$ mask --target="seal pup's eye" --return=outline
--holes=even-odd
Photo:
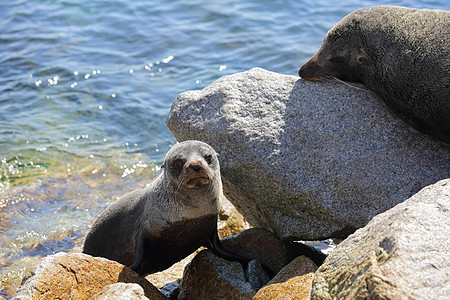
[[[172,163],[172,167],[176,170],[181,171],[183,168],[184,164],[184,160],[183,160],[179,158],[180,159],[175,159]]]
[[[212,155],[208,154],[204,156],[205,161],[209,164],[213,163],[212,162]]]
[[[343,56],[334,56],[336,57],[332,57],[328,59],[329,62],[333,64],[340,64],[344,63],[345,59]]]

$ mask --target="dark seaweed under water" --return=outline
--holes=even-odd
[[[319,47],[327,31],[345,15],[358,8],[386,4],[423,8],[450,9],[447,0],[429,1],[339,1],[311,0],[259,1],[98,1],[58,1],[15,0],[0,2],[0,262],[1,296],[9,297],[33,264],[41,257],[60,251],[67,251],[81,244],[89,225],[104,207],[121,195],[147,183],[158,174],[165,153],[176,141],[165,125],[165,119],[176,96],[183,91],[202,88],[222,76],[258,67],[281,73],[296,75],[298,69]]]

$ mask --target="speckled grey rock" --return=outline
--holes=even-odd
[[[271,280],[270,276],[268,275],[261,264],[255,259],[249,262],[248,265],[245,276],[246,279],[250,284],[253,290],[257,291]]]
[[[365,227],[358,230],[336,247],[324,263],[315,274],[312,291],[312,299],[446,299],[450,299],[450,237],[450,179],[446,179],[424,189],[409,199],[384,213],[377,216]]]
[[[225,195],[253,226],[269,228],[282,239],[319,239],[331,237],[345,237],[356,229],[364,226],[376,215],[383,212],[410,197],[422,188],[439,180],[450,177],[450,147],[416,131],[395,116],[374,93],[359,90],[337,83],[305,81],[297,77],[270,72],[259,68],[255,68],[245,72],[223,77],[202,90],[190,91],[180,94],[174,102],[166,123],[178,141],[193,139],[205,141],[220,153],[220,161]]]

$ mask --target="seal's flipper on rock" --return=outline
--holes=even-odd
[[[210,243],[207,247],[211,249],[216,255],[226,260],[231,261],[236,261],[240,263],[243,267],[244,271],[247,272],[249,262],[253,259],[247,258],[235,253],[233,253],[223,248],[222,244],[218,235],[217,226],[211,235],[208,241]],[[274,271],[263,263],[259,262],[264,270],[272,279],[275,274]]]
[[[209,243],[208,248],[210,248],[215,254],[224,259],[232,261],[237,261],[239,262],[246,268],[250,260],[244,257],[234,253],[228,251],[224,249],[219,238],[217,230],[217,225],[215,229],[209,239]]]

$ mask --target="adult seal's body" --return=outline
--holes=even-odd
[[[198,141],[188,141],[176,145],[170,149],[165,158],[162,172],[150,186],[130,193],[111,204],[97,219],[88,233],[84,245],[83,252],[90,255],[104,257],[118,262],[130,267],[141,275],[152,273],[166,269],[176,262],[182,259],[203,245],[212,247],[215,252],[225,258],[241,260],[242,258],[227,252],[220,248],[220,242],[217,235],[217,216],[219,208],[219,200],[223,195],[219,164],[216,152],[208,144]]]
[[[300,68],[299,74],[302,78],[310,80],[330,80],[339,79],[345,81],[360,82],[380,96],[396,114],[413,127],[450,144],[450,12],[438,10],[416,9],[388,6],[378,6],[370,8],[358,10],[346,16],[328,32],[320,49],[311,59]]]

